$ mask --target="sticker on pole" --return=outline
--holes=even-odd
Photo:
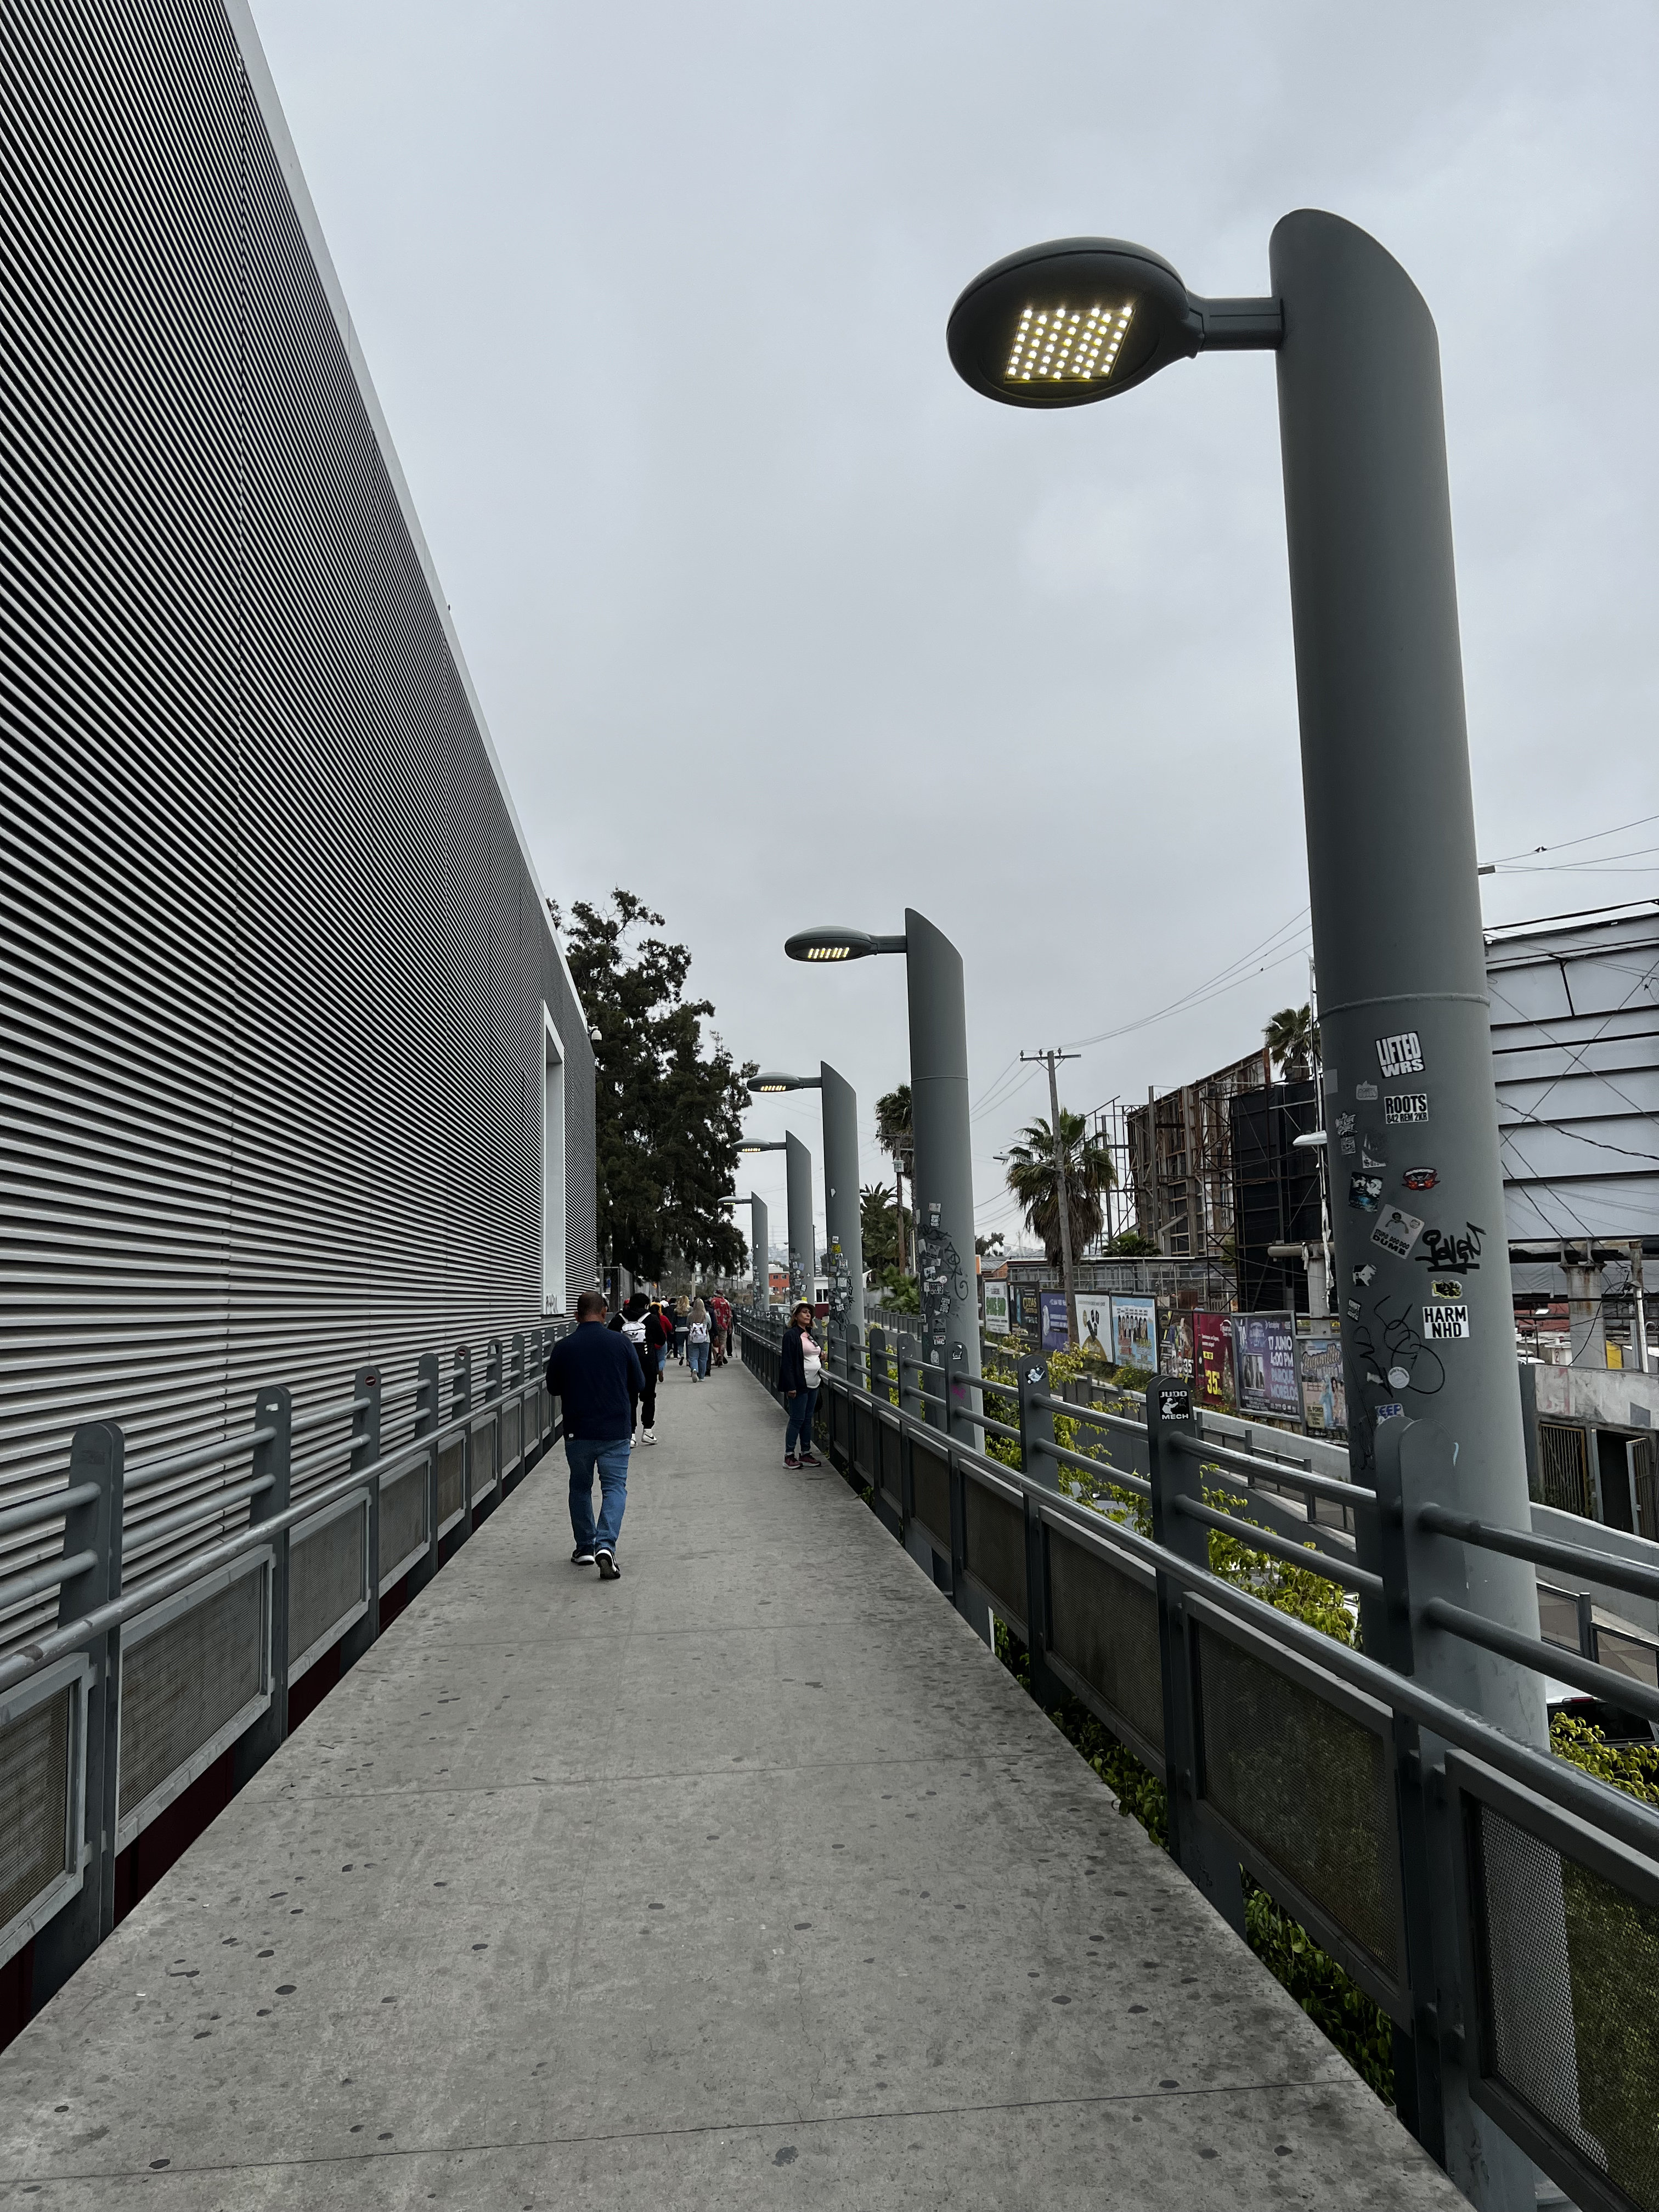
[[[1336,1131],[1339,1136],[1346,1136],[1352,1134],[1355,1127],[1355,1115],[1352,1113],[1344,1113],[1337,1115],[1335,1122]]]
[[[1431,1191],[1437,1187],[1438,1181],[1437,1170],[1431,1166],[1407,1168],[1401,1176],[1405,1188],[1418,1193]]]
[[[1376,1038],[1376,1047],[1381,1073],[1385,1079],[1394,1079],[1401,1076],[1424,1073],[1425,1064],[1419,1032],[1408,1031]]]
[[[1167,1384],[1160,1382],[1158,1387],[1158,1398],[1160,1419],[1164,1421],[1185,1423],[1191,1419],[1191,1393],[1188,1387],[1180,1384]]]
[[[1355,1171],[1350,1173],[1348,1202],[1350,1207],[1370,1212],[1377,1212],[1382,1203],[1382,1182],[1380,1176],[1368,1175]]]
[[[1385,1208],[1376,1226],[1372,1231],[1370,1242],[1396,1257],[1407,1259],[1423,1231],[1424,1224],[1420,1218],[1409,1215],[1395,1204]]]
[[[1461,1279],[1454,1277],[1432,1278],[1428,1286],[1431,1297],[1437,1300],[1455,1303],[1463,1300],[1464,1286]]]
[[[1427,1340],[1454,1340],[1469,1338],[1471,1332],[1468,1305],[1462,1303],[1446,1303],[1425,1305],[1424,1310],[1423,1334]]]
[[[1383,1101],[1386,1125],[1392,1126],[1426,1123],[1430,1117],[1428,1094],[1421,1092],[1388,1093]]]
[[[1404,1409],[1401,1402],[1384,1402],[1378,1406],[1376,1412],[1376,1419],[1378,1423],[1402,1417]]]
[[[1376,1101],[1378,1096],[1378,1086],[1375,1084],[1361,1082],[1356,1084],[1355,1097],[1358,1102],[1366,1103]]]
[[[1376,1264],[1368,1262],[1356,1265],[1351,1269],[1351,1280],[1354,1285],[1363,1287],[1368,1287],[1376,1276]]]

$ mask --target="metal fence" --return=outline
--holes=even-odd
[[[116,1857],[228,1750],[240,1786],[284,1740],[293,1688],[328,1653],[349,1664],[380,1633],[381,1601],[402,1583],[418,1588],[558,1434],[543,1377],[547,1349],[564,1322],[489,1343],[477,1371],[468,1347],[420,1358],[414,1378],[395,1383],[370,1364],[329,1402],[297,1411],[285,1386],[261,1388],[246,1425],[217,1440],[126,1467],[124,1429],[112,1421],[86,1423],[74,1431],[66,1484],[0,1514],[0,1537],[34,1539],[39,1562],[0,1581],[0,1965],[34,1939],[32,2002],[43,2002],[114,1925]],[[156,1516],[148,1501],[185,1498]]]
[[[1516,1632],[1452,1600],[1470,1549],[1651,1598],[1659,1571],[1599,1549],[1472,1522],[1437,1503],[1433,1434],[1403,1419],[1379,1425],[1376,1488],[1316,1462],[1312,1440],[1261,1431],[1304,1455],[1294,1466],[1194,1406],[1189,1385],[1158,1380],[1138,1410],[1113,1411],[1055,1395],[1042,1357],[1024,1353],[1003,1379],[926,1365],[916,1340],[873,1328],[830,1339],[817,1414],[821,1441],[982,1634],[993,1611],[1028,1646],[1038,1699],[1074,1695],[1167,1784],[1170,1850],[1218,1908],[1242,1930],[1241,1868],[1302,1923],[1393,2021],[1400,2116],[1443,2164],[1452,2077],[1581,2206],[1600,2212],[1659,2207],[1659,1814],[1413,1680],[1413,1646],[1431,1630],[1648,1718],[1659,1718],[1659,1692],[1564,1645]],[[1351,1649],[1209,1571],[1212,1530],[1338,1583],[1358,1614],[1364,1650]],[[750,1312],[738,1316],[744,1364],[775,1390],[781,1322]],[[1058,1487],[1063,1467],[1118,1517]],[[1284,1532],[1287,1498],[1307,1515],[1298,1535]],[[1079,1450],[1055,1440],[1060,1419],[1078,1424]],[[1018,1468],[987,1455],[994,1440],[1018,1449]],[[1316,1505],[1347,1526],[1316,1528]]]

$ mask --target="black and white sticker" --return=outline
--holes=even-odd
[[[1378,1086],[1375,1084],[1362,1082],[1356,1084],[1355,1098],[1361,1103],[1375,1102],[1378,1096]]]
[[[1389,1093],[1383,1100],[1386,1125],[1395,1126],[1427,1122],[1430,1117],[1428,1094],[1420,1092]]]
[[[1402,1259],[1409,1256],[1424,1228],[1422,1220],[1406,1212],[1396,1205],[1390,1205],[1383,1210],[1377,1225],[1371,1233],[1370,1243]]]
[[[1352,1133],[1355,1127],[1355,1116],[1352,1112],[1337,1115],[1335,1124],[1336,1131],[1339,1136],[1346,1136]]]
[[[1464,1286],[1462,1279],[1453,1277],[1438,1277],[1430,1279],[1429,1289],[1431,1297],[1438,1301],[1458,1302],[1464,1297]]]
[[[1468,1305],[1462,1303],[1443,1303],[1424,1306],[1423,1334],[1430,1341],[1468,1339],[1471,1334]]]
[[[1425,1064],[1419,1032],[1408,1031],[1376,1038],[1376,1047],[1381,1073],[1385,1079],[1394,1079],[1401,1076],[1424,1073]]]

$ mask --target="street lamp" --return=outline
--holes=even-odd
[[[1437,340],[1427,306],[1402,269],[1368,234],[1331,214],[1304,210],[1284,217],[1270,240],[1271,298],[1210,300],[1191,295],[1169,262],[1121,240],[1063,239],[1007,257],[967,286],[948,321],[950,358],[975,391],[1015,407],[1062,408],[1102,401],[1200,351],[1275,349],[1314,941],[1319,981],[1326,1124],[1334,1149],[1334,1242],[1354,1474],[1372,1480],[1380,1425],[1405,1416],[1401,1465],[1410,1521],[1425,1480],[1449,1510],[1501,1527],[1529,1527],[1474,835]],[[1421,1624],[1409,1659],[1419,1680],[1527,1741],[1543,1741],[1546,1714],[1538,1676]],[[1453,2175],[1484,2203],[1531,2193],[1530,2170],[1449,2080],[1445,2134]],[[1462,1603],[1536,1638],[1539,1621],[1532,1567],[1470,1550],[1425,1571],[1453,1573]],[[1376,1622],[1380,1647],[1401,1633],[1400,1623]]]
[[[764,1072],[749,1079],[750,1091],[764,1096],[817,1088],[821,1094],[826,1204],[826,1234],[830,1259],[830,1302],[832,1316],[839,1328],[863,1327],[865,1315],[856,1097],[852,1086],[827,1062],[815,1077]]]
[[[791,1132],[779,1140],[748,1140],[739,1144],[739,1152],[754,1152],[781,1151],[786,1152],[787,1231],[789,1261],[791,1305],[804,1299],[814,1304],[813,1279],[816,1273],[813,1249],[811,1164],[810,1150]]]
[[[768,1208],[758,1194],[751,1191],[748,1200],[751,1213],[750,1245],[751,1268],[759,1307],[763,1313],[769,1304],[769,1220]],[[733,1192],[724,1198],[722,1203],[736,1206],[742,1202]],[[739,1149],[761,1149],[742,1146]]]
[[[907,908],[903,934],[883,936],[831,926],[797,932],[785,941],[790,958],[811,963],[902,952],[906,959],[915,1156],[912,1174],[925,1360],[973,1379],[980,1375],[979,1316],[974,1271],[975,1249],[964,992],[961,954],[924,915]],[[967,1389],[952,1383],[946,1401],[949,1431],[968,1443],[977,1444],[980,1431],[967,1417],[975,1410]]]

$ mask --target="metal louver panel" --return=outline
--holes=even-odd
[[[542,1005],[565,1042],[568,1295],[593,1279],[592,1054],[365,375],[343,337],[330,269],[239,0],[4,0],[0,15],[0,1504],[61,1484],[74,1424],[108,1417],[126,1428],[128,1468],[247,1424],[258,1384],[287,1382],[300,1407],[341,1395],[366,1359],[385,1371],[387,1449],[409,1435],[416,1357],[535,1327],[542,1318]],[[128,1556],[152,1573],[201,1541],[199,1531],[144,1545],[143,1527],[246,1469],[237,1467],[149,1492],[129,1510]],[[56,1550],[51,1525],[0,1551],[0,1572]]]

